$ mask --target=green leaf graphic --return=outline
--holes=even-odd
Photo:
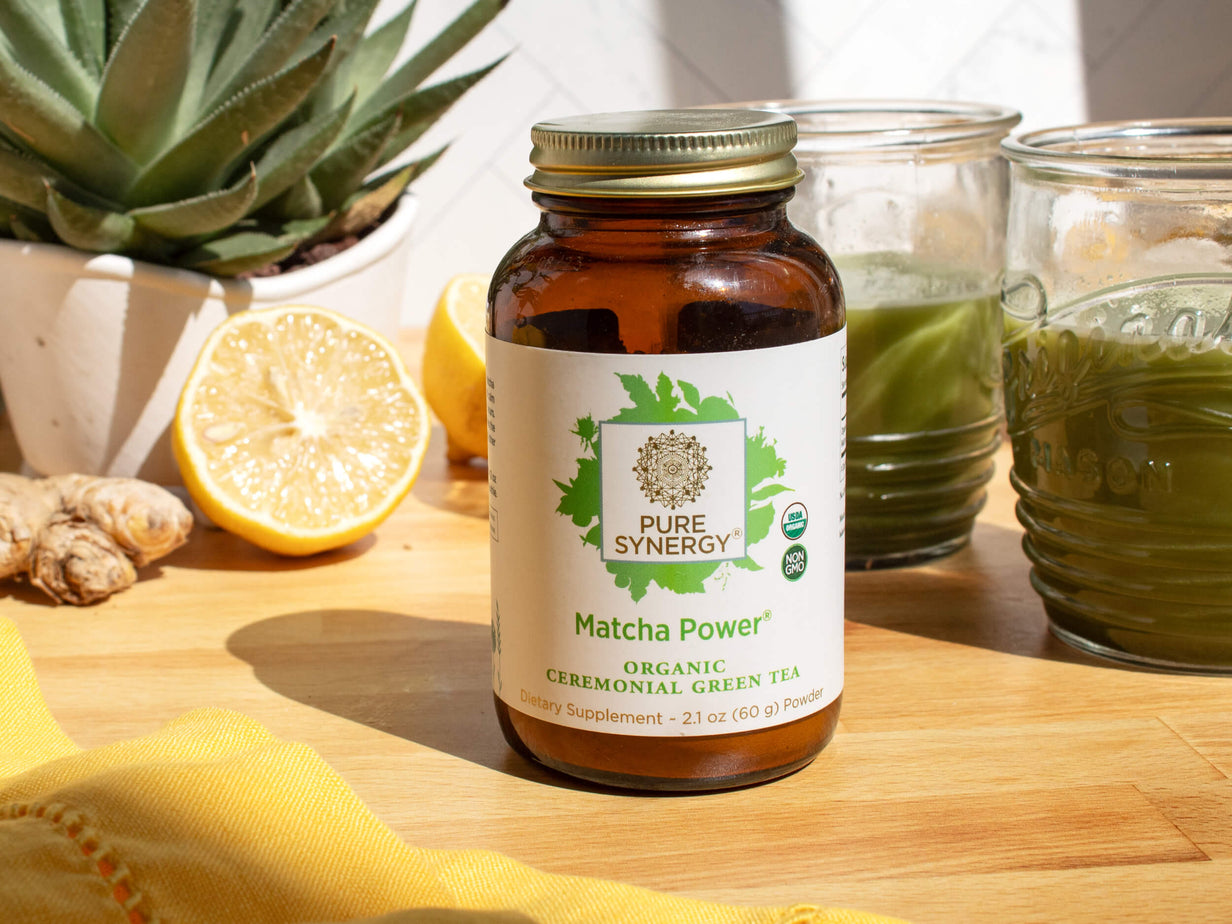
[[[694,408],[700,407],[701,402],[700,393],[697,387],[682,380],[677,383],[686,404]]]
[[[589,450],[593,453],[598,436],[598,428],[589,414],[587,417],[579,419],[576,423],[575,429],[572,432],[579,437],[582,442],[585,449]]]
[[[750,497],[754,500],[764,500],[772,496],[791,490],[789,487],[779,484],[770,484],[751,493]]]
[[[598,457],[593,456],[578,458],[578,472],[567,484],[556,482],[562,493],[556,512],[570,517],[576,526],[585,527],[598,518],[600,507],[600,473]]]

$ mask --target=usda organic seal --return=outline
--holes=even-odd
[[[785,509],[781,519],[781,528],[785,537],[793,541],[799,539],[805,532],[807,525],[807,510],[801,502],[794,502]]]

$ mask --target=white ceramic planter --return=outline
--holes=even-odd
[[[285,275],[249,280],[223,280],[190,271],[153,265],[114,255],[90,255],[61,246],[0,240],[0,387],[26,467],[39,474],[81,473],[137,476],[160,484],[179,485],[180,477],[170,449],[169,430],[180,391],[207,335],[228,315],[246,309],[298,302],[332,308],[391,336],[397,332],[405,288],[405,271],[415,200],[407,195],[387,222],[354,246],[321,263]]]

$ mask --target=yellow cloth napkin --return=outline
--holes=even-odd
[[[609,924],[616,922],[668,922],[690,924],[885,924],[889,919],[856,912],[800,906],[780,909],[732,907],[670,896],[611,882],[545,874],[492,852],[423,850],[409,847],[370,813],[343,781],[308,747],[280,740],[250,718],[214,708],[192,711],[151,735],[82,751],[57,726],[40,694],[30,660],[12,621],[0,619],[0,920],[9,924],[157,924],[232,922],[280,924],[371,919],[386,924]]]

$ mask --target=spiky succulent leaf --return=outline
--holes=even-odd
[[[4,197],[0,194],[0,221],[12,232],[15,222],[32,230],[28,240],[57,240],[45,214],[45,186],[44,197],[36,208]]]
[[[50,171],[33,159],[4,147],[0,147],[0,197],[39,212],[45,211],[46,197],[46,185]]]
[[[131,210],[128,214],[140,227],[169,239],[188,239],[220,232],[236,224],[248,213],[257,194],[258,183],[255,169],[251,169],[247,177],[229,188],[178,202]]]
[[[107,56],[109,56],[115,45],[131,20],[145,0],[105,0],[107,21],[106,36]]]
[[[33,213],[43,214],[46,206],[46,186],[48,182],[61,192],[80,202],[104,209],[119,210],[117,204],[95,194],[74,183],[44,162],[0,141],[0,197],[18,202]]]
[[[43,216],[30,213],[23,213],[15,211],[7,215],[9,228],[14,238],[20,241],[34,243],[55,243],[59,240],[55,232]]]
[[[255,231],[241,231],[232,235],[212,241],[207,247],[196,248],[181,256],[177,261],[178,265],[201,272],[225,277],[258,270],[284,259],[296,250],[299,242],[288,242],[277,236]]]
[[[340,45],[331,70],[313,102],[314,109],[337,106],[344,98],[354,95],[359,99],[366,99],[379,84],[394,61],[404,42],[416,4],[414,0],[401,11],[368,35],[363,35],[363,26],[350,20],[361,20],[366,24],[377,4],[377,0],[361,0],[361,2],[350,4],[341,16],[327,18],[323,27],[336,29],[350,46]]]
[[[489,73],[505,59],[503,57],[480,69],[410,94],[394,107],[402,115],[402,127],[386,148],[384,156],[377,162],[376,167],[383,166],[416,141],[471,87]]]
[[[383,186],[399,177],[405,176],[405,185],[413,181],[438,161],[448,149],[449,145],[445,145],[425,157],[398,166],[367,180],[364,185],[355,195],[362,195]]]
[[[116,198],[127,190],[136,173],[136,166],[76,109],[62,97],[0,52],[0,132],[20,146],[36,154],[70,178],[89,188],[116,192]]]
[[[128,24],[105,67],[97,101],[96,123],[119,147],[140,163],[156,154],[172,131],[181,94],[187,75],[193,40],[195,0],[148,0]]]
[[[182,255],[176,261],[178,265],[221,276],[232,276],[261,269],[290,255],[296,248],[328,223],[328,218],[323,217],[312,221],[290,223],[277,233],[255,230],[242,230],[230,235],[213,240]]]
[[[343,130],[355,100],[353,95],[340,108],[310,121],[280,136],[264,150],[256,165],[260,188],[251,209],[255,211],[279,196],[302,179],[306,178],[309,171],[320,159]]]
[[[271,130],[294,111],[316,84],[328,60],[333,46],[328,46],[314,55],[243,91],[225,104],[144,170],[132,188],[128,201],[136,207],[200,195],[215,188],[240,156],[251,149]]]
[[[213,60],[202,101],[213,100],[250,57],[281,7],[279,0],[233,0],[227,4],[228,14],[225,27],[213,51]]]
[[[126,252],[137,248],[142,240],[141,232],[134,220],[125,214],[96,208],[78,203],[62,195],[49,185],[47,189],[46,210],[47,216],[56,234],[67,244],[81,250],[96,252]]]
[[[210,109],[239,92],[245,87],[271,76],[296,58],[299,51],[318,24],[334,6],[337,0],[294,0],[270,25],[248,57],[231,79],[216,92],[212,100],[205,108]]]
[[[13,60],[66,100],[82,114],[88,114],[92,109],[94,97],[94,81],[84,66],[61,40],[33,5],[41,0],[4,0],[0,5],[0,33]]]
[[[232,0],[197,0],[197,10],[193,46],[176,124],[177,133],[188,129],[199,120],[202,107],[201,103],[208,77],[215,62],[216,51],[222,43],[229,23]]]
[[[340,0],[336,5],[317,27],[308,45],[318,44],[330,36],[336,36],[339,41],[339,54],[353,52],[364,35],[380,0]]]
[[[101,75],[106,54],[106,0],[60,0],[61,15],[63,19],[68,47],[82,63],[90,74],[95,77]]]
[[[28,4],[33,7],[33,11],[38,15],[55,36],[61,39],[65,38],[64,24],[56,2],[44,3],[27,0]]]
[[[322,217],[326,211],[319,192],[309,176],[303,176],[280,196],[271,202],[260,214],[262,218],[277,222],[281,222]]]
[[[363,183],[364,179],[374,170],[392,138],[397,134],[401,126],[400,113],[394,112],[384,121],[374,123],[367,128],[348,137],[341,146],[336,146],[312,169],[310,176],[321,197],[325,209],[332,210],[341,205],[349,194]]]
[[[401,12],[390,19],[361,40],[351,68],[350,78],[360,98],[367,99],[380,86],[402,47],[409,28],[416,5],[413,1]]]
[[[419,51],[410,58],[381,84],[364,103],[357,115],[357,120],[363,124],[387,111],[411,93],[431,74],[480,32],[507,5],[507,0],[477,0]],[[409,124],[413,119],[408,117],[403,120]]]
[[[355,234],[372,225],[402,194],[415,177],[439,158],[445,149],[441,149],[428,157],[387,174],[368,184],[350,197],[338,211],[329,225],[317,236],[323,240],[337,239]]]

